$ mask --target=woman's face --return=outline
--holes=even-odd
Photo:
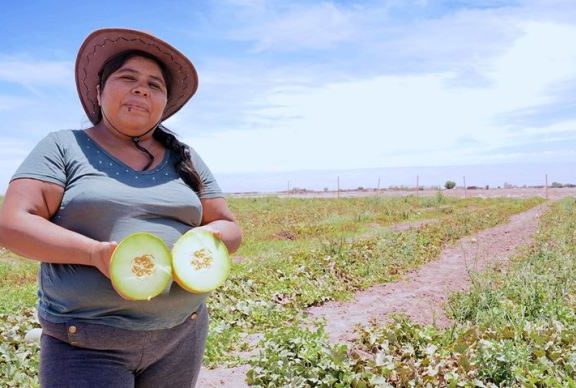
[[[117,70],[110,75],[99,94],[99,100],[103,114],[104,123],[110,124],[115,128],[130,136],[138,136],[149,130],[159,122],[161,118],[167,103],[167,87],[160,68],[155,61],[145,58],[136,56],[129,59]]]

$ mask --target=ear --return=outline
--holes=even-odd
[[[98,85],[100,84],[96,85],[97,91],[97,98],[98,106],[101,106],[100,93],[101,92],[100,89],[100,85]]]

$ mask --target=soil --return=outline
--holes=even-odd
[[[539,196],[551,200],[526,212],[513,216],[507,224],[488,229],[462,239],[442,252],[438,259],[410,272],[400,281],[370,288],[356,294],[352,301],[344,302],[332,302],[309,308],[307,312],[311,320],[319,318],[326,318],[326,330],[332,342],[346,343],[354,340],[354,329],[356,325],[366,325],[375,318],[378,322],[387,322],[394,313],[404,313],[414,321],[423,324],[433,324],[439,327],[446,327],[451,324],[444,309],[450,293],[467,290],[471,285],[471,273],[480,273],[488,267],[504,263],[530,243],[537,229],[539,218],[552,201],[568,196],[576,197],[576,189],[536,189],[514,188],[512,189],[480,190],[456,190],[444,191],[443,194],[459,197],[470,196],[497,197],[530,197]],[[198,385],[202,387],[217,387],[221,386],[248,387],[244,380],[249,366],[244,365],[234,368],[203,369],[199,378]],[[334,193],[308,193],[298,194],[303,197],[319,196],[328,197],[338,195]],[[398,230],[420,226],[426,222],[397,225]],[[354,191],[352,196],[373,195],[382,195],[382,192],[360,192]],[[436,195],[437,191],[420,191],[416,195]],[[395,192],[390,195],[415,195],[415,192]]]

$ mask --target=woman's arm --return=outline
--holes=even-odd
[[[61,227],[49,221],[59,208],[63,195],[64,189],[58,185],[33,179],[16,179],[10,183],[2,206],[0,210],[0,244],[14,252],[28,258],[51,263],[80,264],[96,266],[104,275],[109,276],[109,260],[117,244],[113,242],[100,242]]]
[[[242,232],[227,204],[225,198],[215,198],[213,199],[203,199],[201,200],[203,207],[202,228],[209,230],[222,240],[227,247],[230,253],[236,252],[242,241]]]

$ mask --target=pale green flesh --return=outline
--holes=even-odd
[[[231,261],[226,246],[209,232],[200,230],[192,230],[180,238],[174,246],[172,250],[172,264],[175,275],[184,286],[190,291],[199,293],[212,291],[224,283],[230,273],[231,267]],[[194,253],[202,249],[208,252],[212,258],[211,265],[207,268],[195,269],[191,263]]]
[[[110,270],[111,280],[114,288],[126,298],[134,300],[148,300],[158,295],[168,287],[172,279],[171,262],[171,255],[169,250],[161,239],[149,233],[136,233],[122,240],[114,252],[110,265]],[[132,271],[132,262],[133,258],[150,254],[154,258],[155,266],[155,270],[150,276],[140,277],[136,276]]]

